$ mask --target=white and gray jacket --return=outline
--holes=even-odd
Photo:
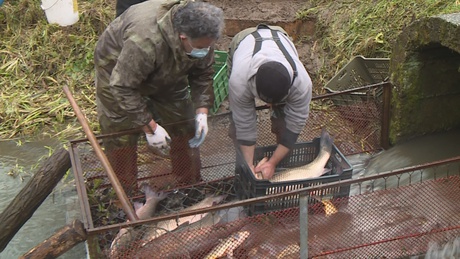
[[[240,32],[234,37],[229,50],[229,54],[227,62],[229,71],[229,99],[232,116],[236,129],[236,139],[241,142],[251,143],[255,144],[257,137],[257,130],[255,102],[255,98],[259,98],[257,94],[255,80],[255,75],[261,65],[266,62],[271,61],[276,61],[282,63],[293,77],[293,69],[275,42],[266,38],[273,38],[270,29],[264,28],[257,29],[260,35],[263,39],[261,49],[253,55],[255,43],[255,39],[251,34],[257,28],[250,28]],[[309,114],[309,106],[312,96],[312,82],[309,75],[302,63],[299,59],[297,51],[293,43],[281,27],[273,26],[269,28],[276,29],[282,43],[294,61],[297,69],[297,76],[294,81],[286,100],[286,104],[284,107],[285,121],[288,132],[295,135],[294,143],[305,125]],[[288,145],[295,144],[290,142]],[[294,137],[288,137],[289,140]]]

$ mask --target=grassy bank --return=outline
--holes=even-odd
[[[460,12],[460,1],[418,0],[391,0],[387,1],[345,0],[334,1],[328,0],[310,0],[310,4],[314,7],[298,11],[297,18],[302,19],[313,17],[317,20],[317,26],[315,38],[318,39],[319,47],[325,54],[324,63],[319,72],[321,76],[318,83],[322,86],[356,55],[375,58],[390,58],[391,48],[393,43],[404,28],[415,20],[440,14]]]
[[[67,27],[62,27],[48,24],[44,13],[40,6],[40,1],[19,0],[6,2],[0,9],[0,31],[2,38],[0,45],[0,83],[1,87],[0,108],[0,139],[5,139],[19,137],[34,138],[43,137],[64,138],[82,136],[82,130],[62,90],[62,86],[68,85],[71,89],[77,102],[88,119],[93,129],[97,131],[94,90],[93,51],[97,38],[114,16],[114,2],[102,0],[79,1],[80,20],[74,25]]]
[[[62,27],[48,24],[43,11],[40,7],[40,0],[6,1],[0,8],[0,33],[2,37],[0,44],[0,139],[23,138],[29,139],[47,136],[62,139],[81,137],[83,132],[62,90],[62,85],[68,85],[72,91],[77,102],[89,121],[92,129],[97,133],[98,129],[95,107],[93,61],[93,51],[97,38],[114,16],[114,1],[101,0],[79,1],[80,21],[69,27]],[[310,0],[313,7],[297,13],[299,19],[311,16],[317,17],[318,29],[315,36],[321,50],[326,54],[325,61],[319,72],[321,76],[316,85],[323,86],[352,56],[361,55],[368,57],[388,57],[391,50],[391,44],[403,28],[413,20],[428,16],[444,13],[460,12],[459,1],[397,0],[388,1]]]

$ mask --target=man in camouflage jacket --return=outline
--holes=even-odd
[[[190,183],[200,180],[200,159],[197,146],[202,142],[207,131],[206,114],[214,102],[213,85],[213,45],[221,33],[223,26],[223,17],[222,10],[207,3],[168,0],[164,1],[147,1],[131,7],[111,23],[100,37],[95,50],[95,58],[97,111],[102,134],[113,133],[129,129],[142,128],[146,135],[148,143],[157,150],[168,147],[170,138],[170,155],[173,173],[178,183]],[[126,189],[136,188],[137,168],[136,146],[139,134],[104,139],[104,145],[115,172]],[[202,134],[201,142],[188,145],[189,138]],[[197,114],[201,114],[200,130],[206,127],[206,132],[193,129],[198,126]],[[199,57],[192,56],[194,51],[205,52]],[[149,140],[156,138],[156,142]],[[159,137],[163,138],[158,142]]]

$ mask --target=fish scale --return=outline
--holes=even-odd
[[[326,168],[326,165],[331,155],[332,151],[332,145],[333,141],[331,137],[324,128],[321,133],[320,146],[320,151],[317,157],[310,163],[303,166],[285,170],[275,175],[269,180],[271,183],[287,181],[308,179],[318,177],[330,171],[331,170]]]
[[[201,220],[206,217],[207,213],[203,213],[201,214],[193,215],[182,217],[177,219],[173,219],[159,222],[156,226],[151,226],[149,231],[145,234],[143,238],[144,242],[143,243],[144,245],[148,243],[154,239],[158,237],[174,230],[178,228],[184,224],[192,224]],[[188,211],[202,209],[210,207],[223,201],[226,197],[226,195],[221,195],[217,196],[211,196],[207,197],[202,201],[181,211]]]

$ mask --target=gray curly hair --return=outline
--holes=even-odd
[[[172,19],[174,26],[178,32],[184,34],[192,39],[206,37],[214,39],[218,39],[221,35],[224,27],[224,18],[222,9],[208,3],[191,1],[177,10]]]

